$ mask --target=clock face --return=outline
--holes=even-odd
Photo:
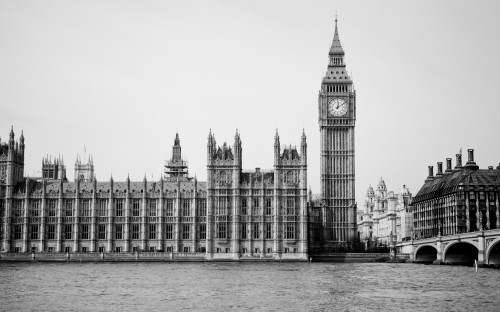
[[[329,112],[331,116],[337,117],[341,117],[345,115],[346,115],[348,107],[346,100],[339,98],[333,98],[329,103],[328,108],[328,112]]]

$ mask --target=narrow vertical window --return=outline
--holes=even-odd
[[[119,240],[123,239],[123,224],[116,224],[115,227],[115,239]]]
[[[182,216],[190,216],[190,200],[183,200],[182,203]]]
[[[207,224],[203,223],[199,225],[200,233],[199,231],[200,235],[199,233],[200,237],[200,240],[202,240],[206,239],[206,225]]]
[[[272,224],[270,223],[266,223],[266,231],[265,238],[268,239],[272,239]]]
[[[70,217],[73,216],[73,201],[71,200],[65,200],[64,208],[65,210],[65,215],[66,217]]]
[[[241,200],[241,214],[243,215],[247,215],[247,199],[246,197],[242,197]]]
[[[98,237],[99,240],[105,240],[106,238],[106,225],[104,224],[99,224],[98,229],[99,230]]]
[[[168,216],[172,216],[174,215],[173,210],[174,210],[173,207],[174,206],[173,199],[167,199],[166,206],[166,211],[165,215]]]
[[[140,200],[138,199],[134,199],[132,205],[132,213],[133,217],[139,217],[140,215]]]
[[[247,239],[247,223],[242,223],[241,226],[241,239]]]
[[[166,239],[170,239],[169,240],[173,239],[173,224],[166,224]]]
[[[81,239],[82,239],[86,240],[90,238],[89,235],[89,225],[87,224],[82,224],[81,227]]]
[[[190,239],[190,228],[191,228],[190,224],[183,224],[183,236],[182,236],[184,240],[186,240]]]
[[[253,223],[253,239],[259,239],[260,235],[259,234],[259,223]]]
[[[98,216],[103,217],[107,216],[107,200],[105,199],[100,199],[98,205]]]
[[[155,224],[150,224],[149,227],[149,239],[153,240],[157,238],[157,225]]]
[[[64,228],[65,230],[65,240],[70,240],[72,239],[73,225],[69,224],[66,224]]]
[[[38,240],[39,232],[39,225],[37,224],[35,225],[31,225],[30,228],[30,239],[33,240]]]
[[[124,216],[123,215],[123,200],[121,199],[116,199],[115,202],[115,216],[120,217]]]
[[[139,239],[140,237],[140,225],[138,224],[133,224],[132,227],[132,239]]]

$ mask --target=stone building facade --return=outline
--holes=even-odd
[[[242,171],[242,151],[240,135],[236,134],[233,148],[226,145],[217,146],[213,134],[209,134],[207,150],[208,182],[200,182],[188,176],[186,162],[182,160],[179,136],[175,138],[172,159],[167,163],[165,176],[158,181],[133,181],[115,182],[112,177],[108,182],[97,182],[93,174],[93,161],[83,165],[78,159],[75,165],[75,172],[80,171],[70,183],[61,172],[64,164],[59,160],[44,159],[42,166],[49,176],[38,178],[27,178],[23,177],[24,159],[24,136],[20,137],[20,144],[14,143],[14,134],[11,130],[9,144],[0,144],[1,192],[0,208],[1,220],[1,252],[128,252],[139,251],[196,252],[205,253],[207,258],[238,258],[242,256],[263,256],[305,259],[307,252],[306,196],[307,170],[306,136],[302,135],[300,150],[290,147],[280,148],[278,133],[275,137],[274,154],[274,169],[269,171]]]
[[[388,192],[385,181],[381,178],[377,185],[376,191],[369,185],[362,211],[359,212],[358,221],[359,236],[361,241],[370,243],[376,245],[388,245],[392,242],[407,240],[411,239],[411,232],[413,228],[413,214],[411,208],[412,195],[404,185],[399,194],[391,191]]]
[[[414,216],[414,235],[415,239],[487,230],[500,228],[500,208],[499,204],[500,188],[500,165],[495,168],[491,166],[486,169],[480,169],[474,160],[474,149],[468,149],[468,160],[465,166],[462,166],[462,153],[456,155],[456,166],[452,169],[452,158],[446,158],[446,170],[443,171],[442,162],[437,163],[437,174],[433,175],[433,166],[429,166],[429,174],[424,184],[412,201]]]

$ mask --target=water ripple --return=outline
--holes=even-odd
[[[198,310],[209,311],[228,310],[247,311],[254,310],[277,311],[399,311],[403,310],[422,311],[436,310],[457,311],[495,311],[500,303],[498,295],[500,291],[500,270],[481,269],[476,273],[472,267],[429,266],[410,264],[386,264],[278,263],[0,263],[0,310],[15,311],[120,311],[163,310],[187,311]]]

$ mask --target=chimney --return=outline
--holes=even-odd
[[[468,163],[470,162],[474,162],[474,150],[472,149],[468,149]]]
[[[452,159],[450,158],[446,158],[446,171],[444,172],[448,173],[452,171]]]
[[[433,166],[428,166],[429,175],[428,176],[426,180],[425,181],[425,182],[429,182],[434,180],[433,170]]]
[[[460,154],[456,154],[456,164],[455,169],[458,170],[459,170],[463,168],[462,165],[462,155]]]
[[[255,168],[255,172],[257,173],[260,173],[260,168]]]
[[[437,162],[437,172],[436,177],[439,177],[443,176],[443,170],[442,172],[443,167],[443,163],[441,162]]]
[[[468,160],[466,164],[465,168],[472,170],[478,170],[479,168],[479,167],[474,161],[474,149],[468,149]]]

